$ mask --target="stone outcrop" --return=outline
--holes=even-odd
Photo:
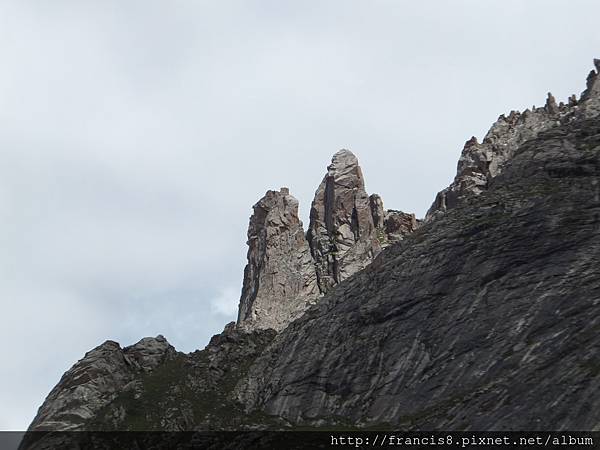
[[[369,197],[365,190],[363,175],[356,156],[348,150],[341,150],[334,155],[321,184],[318,188],[311,206],[309,230],[307,236],[315,263],[320,291],[325,293],[332,287],[368,265],[381,250],[381,246],[377,238]]]
[[[108,341],[90,352],[66,373],[44,402],[19,448],[31,450],[118,448],[189,448],[176,440],[184,433],[144,433],[104,433],[112,430],[137,431],[229,430],[252,428],[267,423],[282,428],[285,422],[259,414],[246,416],[233,394],[234,387],[246,374],[251,362],[261,354],[276,334],[274,330],[258,330],[249,333],[239,329],[232,321],[222,333],[213,337],[205,349],[187,354],[176,352],[162,336],[142,339],[138,344],[122,349],[116,342]],[[45,433],[39,431],[79,431],[83,430],[97,433]]]
[[[387,210],[384,215],[383,238],[382,247],[386,247],[404,239],[408,235],[414,232],[420,225],[420,221],[416,219],[415,214],[410,214],[395,210]]]
[[[317,278],[308,243],[305,238],[302,223],[298,216],[298,201],[289,194],[288,188],[283,188],[279,191],[268,191],[264,197],[254,205],[248,231],[248,261],[245,271],[238,315],[238,325],[245,329],[269,328],[280,330],[303,311],[319,297]]]
[[[414,214],[410,214],[395,210],[385,210],[381,197],[377,194],[373,194],[369,197],[371,210],[376,232],[376,236],[382,248],[385,248],[390,245],[404,239],[404,237],[416,230],[421,223],[416,218]]]
[[[346,161],[331,165],[332,179],[316,192],[313,239],[322,255],[337,256],[337,242],[359,244],[365,230],[383,230],[388,242],[396,241],[369,264],[328,292],[295,320],[279,330],[249,330],[231,323],[202,350],[186,355],[176,352],[161,336],[124,349],[110,340],[93,350],[66,373],[44,402],[30,429],[37,430],[187,430],[288,429],[314,427],[354,429],[367,426],[408,430],[600,430],[600,366],[597,359],[600,346],[600,271],[596,260],[600,250],[600,122],[598,73],[594,71],[580,100],[570,99],[567,107],[550,97],[543,112],[505,117],[480,145],[474,140],[467,145],[472,162],[481,161],[487,173],[464,170],[465,196],[422,225],[411,215],[385,210],[379,196],[366,197],[359,169],[347,152],[335,156]],[[255,232],[264,236],[262,244],[288,243],[299,227],[285,192],[266,194],[270,199],[255,210]],[[255,266],[259,293],[264,260],[257,256]],[[57,448],[40,440],[21,448]],[[553,115],[559,123],[548,127],[537,119]],[[312,263],[336,282],[328,266],[317,266],[319,254]],[[88,433],[70,433],[74,439],[85,439]],[[332,247],[323,246],[327,236]]]
[[[600,113],[600,60],[594,59],[596,71],[592,70],[587,79],[587,86],[579,101],[574,96],[570,97],[567,104],[561,103],[557,105],[555,98],[549,93],[544,107],[528,109],[523,112],[511,111],[508,116],[501,115],[488,132],[480,144],[474,136],[465,145],[458,163],[456,177],[450,186],[437,194],[436,198],[426,216],[426,222],[453,208],[464,199],[480,194],[487,189],[490,181],[501,173],[505,165],[514,155],[516,150],[527,141],[535,138],[542,132],[571,122],[575,120],[593,117]]]
[[[133,387],[133,382],[140,374],[150,372],[176,355],[176,350],[160,335],[155,338],[144,338],[135,345],[123,348],[116,342],[109,340],[89,352],[69,370],[63,376],[58,384],[50,393],[29,428],[30,431],[79,430],[99,413],[101,409],[110,403],[119,395]]]
[[[385,211],[380,197],[376,194],[368,196],[365,190],[363,175],[357,159],[349,150],[341,150],[334,155],[322,182],[316,191],[311,210],[309,230],[305,237],[298,215],[298,203],[286,187],[278,191],[270,191],[255,205],[248,231],[248,261],[244,274],[244,279],[237,321],[238,327],[248,330],[272,328],[279,331],[297,318],[323,294],[343,280],[370,264],[383,248],[399,240],[416,229],[417,222],[414,216],[397,211]]]
[[[238,386],[238,396],[249,412],[257,410],[302,426],[388,427],[412,430],[596,430],[600,425],[600,374],[597,350],[600,346],[600,271],[596,260],[600,250],[600,116],[552,128],[519,147],[485,191],[423,226],[383,252],[371,265],[340,285],[278,335],[265,353],[257,359],[244,382]]]

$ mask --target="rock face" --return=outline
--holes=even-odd
[[[369,197],[372,216],[375,227],[376,236],[382,248],[384,248],[396,242],[403,240],[405,236],[415,231],[420,225],[421,221],[417,220],[414,214],[410,214],[395,210],[385,210],[381,197],[377,194],[373,194]]]
[[[336,288],[276,337],[267,351],[257,359],[244,382],[238,386],[238,394],[248,411],[258,410],[305,426],[336,423],[351,426],[387,424],[398,429],[482,430],[527,430],[598,429],[600,422],[600,372],[598,362],[600,343],[600,272],[597,261],[600,250],[600,116],[552,128],[520,146],[486,190],[424,226],[381,254],[372,264]]]
[[[324,178],[317,190],[310,210],[310,224],[307,236],[315,263],[320,291],[325,293],[338,283],[365,267],[382,249],[377,237],[369,197],[365,190],[363,175],[356,156],[348,150],[341,150],[335,154]]]
[[[573,95],[567,104],[557,104],[555,99],[549,92],[545,107],[528,109],[522,113],[513,111],[507,116],[501,115],[498,120],[491,128],[480,144],[474,136],[466,143],[459,160],[455,179],[449,187],[439,193],[425,217],[428,221],[453,208],[464,199],[481,193],[488,188],[490,181],[501,173],[505,165],[514,155],[516,150],[525,142],[536,137],[542,132],[571,122],[575,120],[593,117],[600,113],[600,60],[594,59],[596,70],[590,73],[587,80],[587,86],[579,101]]]
[[[213,337],[206,348],[186,355],[175,351],[162,336],[142,339],[138,344],[122,349],[116,342],[108,341],[90,352],[66,373],[50,394],[30,427],[29,431],[106,431],[115,430],[138,431],[179,431],[197,428],[204,430],[232,430],[255,427],[266,424],[281,428],[284,422],[261,414],[245,415],[240,404],[234,400],[233,389],[247,371],[250,364],[275,337],[275,330],[259,330],[249,333],[237,328],[234,323],[229,323],[222,334]],[[88,433],[59,433],[43,434],[33,433],[25,437],[20,449],[51,450],[61,448],[182,448],[175,443],[171,446],[164,441],[148,443],[139,447],[140,442],[131,442],[126,445],[118,445],[118,439],[109,446],[103,446]]]
[[[113,341],[107,341],[89,352],[67,372],[63,376],[58,384],[50,393],[29,428],[30,431],[75,430],[83,429],[103,408],[117,398],[140,374],[150,372],[175,356],[176,350],[160,335],[155,338],[144,338],[134,345],[122,349],[119,344]]]
[[[306,238],[298,214],[298,203],[286,187],[278,191],[270,191],[255,205],[248,231],[248,261],[245,271],[237,324],[245,330],[272,329],[279,331],[297,318],[323,294],[340,282],[367,266],[384,247],[401,239],[416,228],[417,223],[414,216],[397,211],[385,211],[380,197],[374,193],[370,198],[365,191],[363,175],[357,159],[349,150],[341,150],[335,154],[324,178],[317,190],[311,208],[309,229]]]
[[[315,272],[334,282],[341,272],[330,269],[329,262],[344,263],[333,244],[363,243],[363,230],[383,230],[390,245],[367,266],[331,289],[300,317],[279,330],[248,330],[232,323],[203,350],[183,356],[158,337],[124,349],[110,340],[92,351],[65,374],[41,408],[30,429],[146,429],[187,430],[379,426],[413,430],[600,430],[600,332],[600,163],[600,95],[595,71],[581,100],[560,106],[550,97],[544,112],[532,113],[530,119],[552,118],[553,123],[528,128],[522,114],[507,120],[481,144],[470,142],[470,156],[487,156],[486,172],[464,171],[465,189],[455,184],[457,201],[421,226],[411,215],[385,210],[378,196],[365,197],[361,174],[346,151],[333,160],[328,190],[328,176],[317,192],[309,240],[318,252],[314,260]],[[290,233],[294,220],[278,218],[274,242]],[[262,213],[289,211],[276,198]],[[570,117],[562,117],[564,108],[571,108]]]
[[[301,314],[319,295],[315,268],[298,214],[298,201],[291,195],[286,187],[278,191],[269,191],[254,207],[254,213],[251,217],[248,232],[248,263],[245,269],[238,316],[238,325],[246,329],[269,328],[279,330]]]
[[[383,230],[384,241],[382,242],[382,246],[385,247],[402,240],[408,235],[415,231],[420,225],[420,221],[417,220],[414,214],[410,214],[394,210],[389,210],[385,212]]]

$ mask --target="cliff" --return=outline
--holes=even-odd
[[[504,167],[513,157],[518,148],[527,141],[535,138],[542,132],[576,121],[594,117],[600,114],[600,59],[593,59],[596,71],[592,70],[587,77],[587,85],[579,100],[574,95],[569,98],[567,104],[557,104],[553,95],[549,93],[544,107],[528,109],[523,112],[513,111],[507,116],[501,115],[488,132],[480,145],[475,137],[466,142],[458,163],[456,176],[452,184],[438,194],[425,219],[429,220],[449,209],[453,208],[464,199],[477,195],[486,190],[491,180],[503,172]]]
[[[303,225],[298,216],[299,203],[285,187],[278,191],[269,191],[254,206],[248,229],[248,251],[237,324],[241,328],[247,330],[272,328],[279,331],[300,316],[324,294],[345,279],[365,267],[389,244],[401,240],[419,226],[414,215],[392,210],[386,211],[380,196],[376,194],[370,196],[366,193],[364,179],[357,157],[350,150],[342,149],[334,155],[321,184],[317,189],[311,206],[308,233],[304,234]]]
[[[545,107],[501,117],[481,143],[471,139],[464,148],[453,184],[438,195],[423,226],[412,215],[384,210],[380,197],[366,194],[362,174],[354,155],[347,151],[336,153],[316,194],[306,237],[297,214],[297,203],[286,190],[269,192],[255,207],[249,228],[249,249],[238,323],[231,324],[204,349],[187,355],[176,352],[160,337],[123,349],[111,341],[92,351],[66,373],[43,404],[30,429],[213,429],[388,426],[399,429],[522,430],[573,429],[594,430],[600,426],[600,360],[600,271],[597,264],[600,247],[600,63],[597,59],[582,97],[559,105],[550,95]]]

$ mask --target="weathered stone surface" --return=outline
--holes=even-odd
[[[385,213],[384,223],[385,241],[382,245],[386,247],[394,243],[402,240],[417,229],[420,224],[414,214],[410,214],[394,210],[387,210]]]
[[[600,423],[600,373],[597,356],[600,343],[600,270],[597,263],[600,247],[600,118],[580,120],[543,132],[520,147],[486,189],[386,250],[367,268],[341,284],[274,339],[268,350],[255,362],[246,380],[238,387],[239,397],[250,411],[257,410],[285,418],[293,424],[316,425],[344,419],[348,425],[387,424],[400,429],[519,430],[599,429]]]
[[[298,203],[284,187],[280,192],[270,191],[255,205],[248,232],[248,257],[238,315],[238,326],[247,330],[272,328],[279,331],[301,315],[323,293],[369,264],[382,248],[398,240],[416,228],[415,216],[393,211],[385,211],[381,197],[375,194],[368,196],[365,190],[363,176],[356,157],[349,150],[342,150],[334,155],[326,176],[316,192],[311,211],[309,230],[305,238],[298,214]]]
[[[369,197],[365,191],[363,175],[356,156],[348,150],[341,150],[333,156],[331,165],[327,167],[327,173],[317,190],[311,207],[309,229],[307,235],[312,255],[315,261],[319,287],[324,294],[338,283],[365,267],[382,249],[377,237]]]
[[[234,399],[233,390],[240,379],[244,377],[252,361],[260,355],[275,336],[275,330],[257,330],[248,332],[238,327],[232,322],[226,326],[223,332],[213,337],[205,349],[187,354],[178,353],[155,369],[136,378],[132,388],[124,390],[98,413],[90,423],[91,428],[99,430],[157,430],[176,431],[196,429],[204,430],[250,428],[278,424],[276,419],[271,420],[262,414],[244,416],[242,406]]]
[[[581,96],[581,106],[582,116],[586,118],[594,117],[600,113],[600,59],[594,59],[594,63],[596,70],[592,70],[588,76],[586,89]]]
[[[319,293],[315,268],[298,213],[298,201],[289,194],[288,188],[283,188],[279,191],[268,191],[264,197],[254,205],[254,212],[250,219],[248,234],[248,261],[245,271],[237,325],[248,330],[269,328],[280,330],[297,317],[312,303],[318,298]]]
[[[501,173],[506,162],[512,158],[516,150],[525,142],[536,137],[541,132],[569,123],[574,120],[593,117],[600,113],[600,85],[598,73],[600,69],[600,60],[596,59],[594,63],[598,71],[592,71],[587,80],[587,87],[578,102],[574,96],[569,99],[568,105],[558,104],[550,92],[545,106],[541,108],[533,108],[522,113],[513,111],[507,116],[501,115],[489,131],[480,145],[475,137],[468,141],[465,145],[458,163],[457,174],[452,184],[438,194],[426,216],[426,221],[430,221],[447,210],[455,207],[460,201],[473,195],[478,195],[487,189],[490,180]]]
[[[374,228],[384,229],[384,225],[385,213],[383,201],[378,194],[371,194],[369,197],[371,212],[373,218]]]
[[[181,448],[175,438],[171,446],[168,440],[178,436],[174,433],[154,440],[149,433],[138,435],[136,441],[118,446],[118,440],[105,440],[103,432],[116,430],[133,431],[231,430],[273,427],[281,428],[287,425],[285,421],[262,414],[245,415],[241,404],[235,400],[234,387],[245,375],[252,361],[263,352],[275,335],[275,330],[257,330],[250,333],[240,329],[232,321],[222,333],[214,336],[206,348],[186,355],[174,351],[162,337],[144,339],[137,344],[122,350],[117,343],[109,341],[90,352],[66,374],[43,405],[30,430],[93,430],[99,433],[33,433],[26,436],[19,448],[23,450],[53,450],[62,448]],[[73,387],[79,383],[86,389],[75,392]],[[160,348],[164,348],[163,357],[158,357]],[[80,380],[82,375],[89,374],[86,380]],[[144,437],[151,438],[142,445]],[[86,414],[79,414],[83,408]]]
[[[443,213],[421,226],[411,215],[384,210],[380,197],[366,197],[359,168],[347,153],[341,154],[316,194],[312,239],[319,258],[337,251],[337,243],[359,243],[363,231],[389,227],[387,236],[397,235],[403,239],[379,254],[366,268],[339,282],[326,264],[319,269],[339,285],[277,334],[274,330],[246,330],[231,324],[202,351],[182,356],[159,339],[123,349],[110,340],[90,353],[66,373],[40,409],[31,429],[239,429],[377,425],[402,429],[493,430],[600,430],[600,333],[600,270],[597,263],[600,252],[600,115],[595,114],[596,72],[581,99],[560,106],[550,96],[545,107],[529,113],[513,114],[494,126],[482,144],[471,139],[459,164],[464,189],[457,183],[455,202]],[[287,231],[290,221],[279,218],[274,221]],[[560,123],[545,128],[551,115]],[[325,236],[332,246],[323,246]]]
[[[382,248],[385,248],[390,245],[401,240],[407,235],[415,231],[419,225],[419,223],[414,214],[410,214],[395,210],[385,210],[383,202],[380,196],[376,194],[372,194],[369,198],[376,236]]]
[[[49,394],[29,428],[32,431],[61,430],[78,430],[95,417],[102,408],[111,402],[142,372],[149,372],[176,354],[175,349],[160,335],[155,338],[144,338],[135,345],[122,349],[117,342],[107,341],[89,352],[69,370],[63,376],[57,385]]]

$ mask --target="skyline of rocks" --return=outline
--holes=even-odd
[[[598,428],[600,399],[596,394],[600,377],[597,364],[600,280],[596,262],[600,249],[600,193],[600,60],[593,60],[597,70],[590,73],[583,96],[559,105],[550,93],[545,107],[501,117],[480,145],[474,138],[465,145],[454,184],[440,193],[423,227],[413,215],[385,209],[379,195],[367,195],[357,158],[347,149],[336,153],[316,194],[307,235],[298,216],[298,203],[287,188],[269,192],[255,205],[248,232],[248,257],[238,323],[231,323],[203,349],[189,354],[177,353],[162,336],[142,339],[138,344],[124,348],[110,340],[88,353],[65,374],[43,403],[30,430],[68,430],[98,427],[109,430],[161,429],[165,430],[291,428],[295,426],[340,426],[391,425],[412,429],[533,430]],[[314,298],[326,292],[324,298],[303,314]]]
[[[525,142],[535,138],[544,131],[579,120],[590,118],[600,114],[600,59],[593,59],[596,70],[591,70],[587,77],[585,89],[578,100],[575,94],[570,96],[566,104],[561,101],[557,106],[556,99],[549,91],[544,107],[533,107],[522,112],[512,110],[507,116],[503,113],[489,130],[480,144],[475,136],[466,142],[457,165],[457,172],[453,182],[446,188],[438,193],[424,219],[429,222],[447,210],[453,208],[467,197],[480,194],[487,189],[492,179],[501,174],[505,165],[514,155],[516,150]]]
[[[422,222],[415,215],[393,210],[385,210],[382,198],[377,194],[367,194],[363,174],[357,158],[350,150],[342,149],[334,154],[311,204],[309,224],[306,233],[298,216],[298,202],[285,187],[278,193],[270,191],[255,205],[248,232],[248,263],[245,269],[237,322],[244,329],[267,328],[281,330],[340,282],[369,265],[383,249],[417,229]],[[462,202],[487,190],[493,179],[500,175],[519,147],[543,132],[562,125],[592,117],[600,113],[600,59],[594,59],[595,70],[590,71],[586,81],[586,88],[578,100],[574,94],[566,103],[558,103],[553,95],[549,92],[544,106],[500,115],[480,144],[474,136],[466,142],[457,165],[455,180],[446,188],[438,193],[423,221],[430,222]]]
[[[237,321],[238,327],[246,330],[271,328],[278,331],[297,318],[320,297],[342,281],[365,267],[388,245],[399,240],[417,228],[418,223],[414,215],[392,210],[386,211],[380,196],[376,194],[370,196],[366,193],[364,179],[357,157],[349,150],[343,149],[335,153],[324,177],[316,191],[311,205],[309,226],[306,234],[298,215],[298,202],[285,186],[278,191],[269,190],[254,206],[248,229],[248,251]]]

